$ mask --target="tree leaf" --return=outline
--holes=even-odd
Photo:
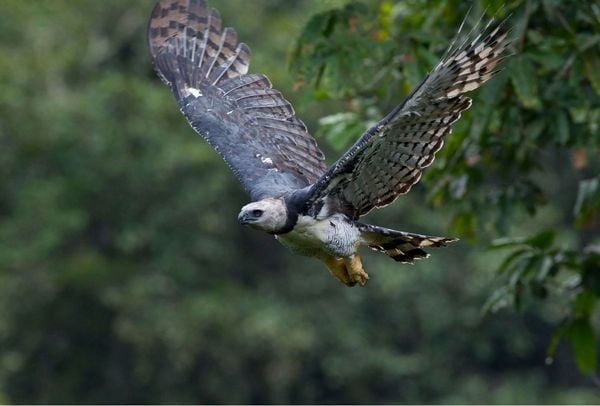
[[[596,370],[597,362],[597,352],[595,334],[593,329],[588,319],[579,318],[569,324],[565,335],[575,355],[575,360],[579,370],[584,374],[589,375],[593,374]]]
[[[470,240],[473,240],[475,236],[476,221],[475,216],[471,213],[466,212],[462,212],[455,215],[450,224],[450,229],[457,234],[466,238]]]
[[[566,145],[570,139],[570,125],[569,120],[567,114],[564,110],[560,110],[556,115],[556,124],[555,131],[557,136],[557,140],[560,145]]]
[[[522,55],[518,57],[515,57],[510,65],[510,74],[513,84],[514,89],[519,99],[523,105],[528,108],[535,109],[539,108],[541,104],[538,94],[538,89],[537,78],[534,66],[530,60]]]
[[[552,364],[558,345],[560,342],[561,338],[563,338],[566,333],[568,325],[562,324],[557,328],[556,328],[552,335],[551,339],[546,351],[546,364]]]
[[[490,245],[490,249],[499,249],[513,247],[523,245],[528,239],[521,237],[505,237],[503,238],[494,239]]]
[[[591,290],[597,297],[600,296],[600,272],[597,270],[600,269],[600,254],[596,253],[590,252],[587,257],[583,263],[583,272],[582,281],[583,285],[587,290]],[[590,249],[586,247],[586,249]]]
[[[511,267],[516,261],[529,256],[531,251],[528,249],[522,249],[514,252],[507,256],[503,261],[496,271],[496,273],[500,274],[506,271],[510,270]]]
[[[584,288],[577,296],[575,300],[575,312],[577,317],[584,318],[588,318],[592,313],[594,309],[596,304],[597,298],[594,293],[590,290]]]
[[[544,256],[536,275],[536,281],[542,282],[550,275],[554,274],[553,272],[556,266],[557,266],[552,256]]]
[[[557,233],[553,230],[546,230],[539,233],[528,239],[527,242],[530,246],[543,250],[549,249],[553,244]]]
[[[538,139],[539,135],[543,132],[546,126],[546,120],[544,119],[539,119],[534,121],[527,125],[525,130],[530,138],[533,139]]]
[[[585,68],[585,72],[590,82],[596,93],[600,96],[600,56],[596,53],[589,52],[587,56],[584,64]]]
[[[492,295],[488,299],[482,308],[482,312],[485,313],[490,312],[494,313],[502,309],[507,307],[512,306],[514,298],[514,292],[510,287],[506,286],[501,286],[493,291]]]
[[[454,199],[459,199],[463,198],[466,192],[469,178],[465,173],[464,175],[458,176],[457,178],[453,179],[449,186],[449,191],[451,195]]]
[[[364,129],[364,125],[356,113],[350,112],[340,113],[324,117],[319,121],[320,125],[320,132],[324,134],[327,139],[330,143],[332,147],[339,151],[343,150],[347,145],[349,141],[358,138]]]
[[[585,225],[594,215],[597,211],[596,208],[600,207],[600,177],[580,181],[579,184],[576,202],[573,210],[577,224],[581,227]]]

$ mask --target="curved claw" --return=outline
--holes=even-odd
[[[365,285],[369,279],[369,275],[365,272],[359,255],[353,255],[353,256],[344,260],[346,266],[346,270],[348,274],[351,281],[358,283],[361,287]]]
[[[357,255],[353,255],[353,256],[346,258],[329,257],[324,259],[324,262],[331,273],[345,285],[351,287],[357,285],[364,286],[367,282],[369,278],[368,274],[364,271],[360,257]]]

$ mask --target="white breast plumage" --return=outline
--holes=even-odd
[[[319,220],[313,218],[309,216],[300,216],[293,230],[288,233],[276,236],[281,243],[297,254],[314,257],[320,257],[332,255],[338,257],[347,257],[353,255],[356,251],[360,242],[360,231],[340,213],[327,218]]]

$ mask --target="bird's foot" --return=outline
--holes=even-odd
[[[350,280],[354,283],[358,283],[360,286],[364,286],[367,282],[370,276],[365,272],[359,255],[354,255],[350,257],[345,259],[344,259],[346,271]]]
[[[356,284],[351,279],[346,269],[346,265],[345,260],[333,257],[328,257],[324,261],[329,271],[340,281],[347,286],[353,286]]]
[[[350,257],[341,259],[340,258],[330,257],[324,260],[325,263],[329,271],[340,281],[347,286],[351,287],[357,284],[364,286],[369,278],[368,274],[364,271],[360,257],[357,254]]]

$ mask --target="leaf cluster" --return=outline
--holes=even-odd
[[[478,18],[508,18],[512,29],[510,55],[503,63],[503,72],[474,94],[473,108],[460,121],[424,177],[428,203],[434,208],[454,211],[449,230],[473,242],[490,243],[492,248],[513,248],[497,270],[499,287],[493,292],[486,308],[496,310],[509,305],[521,309],[527,294],[538,300],[546,300],[551,285],[555,294],[573,298],[560,325],[572,326],[562,330],[573,347],[580,370],[588,375],[596,370],[595,338],[592,322],[596,301],[592,300],[585,319],[579,315],[576,297],[597,297],[596,278],[589,275],[600,272],[596,250],[600,228],[600,195],[598,186],[600,169],[600,8],[594,2],[519,0],[509,2],[502,8],[494,2],[476,2],[466,25],[473,25]],[[466,11],[462,2],[380,1],[368,10],[355,3],[314,16],[300,35],[292,61],[296,75],[315,89],[315,99],[331,98],[343,100],[348,111],[323,118],[321,132],[338,149],[343,149],[416,86],[437,61]],[[515,238],[515,233],[532,234],[520,226],[524,221],[534,226],[533,235]],[[549,212],[560,213],[561,218],[553,220]]]

